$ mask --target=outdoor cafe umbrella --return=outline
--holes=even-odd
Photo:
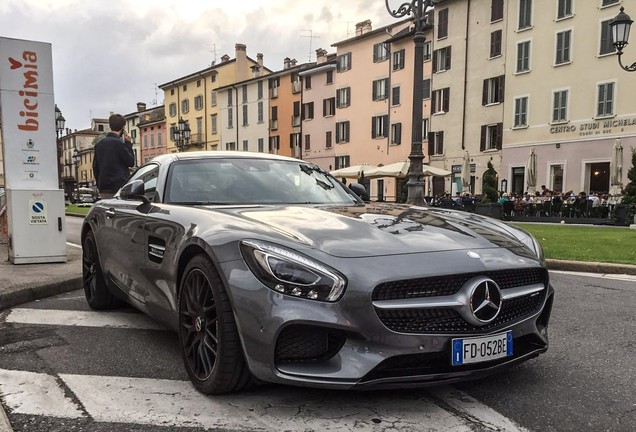
[[[338,169],[330,172],[330,174],[337,178],[355,178],[355,179],[359,178],[362,173],[364,173],[366,178],[366,170],[374,167],[367,164],[361,164],[359,165],[355,165]]]
[[[622,166],[623,150],[620,139],[616,139],[615,142],[610,163],[610,185],[611,187],[609,193],[612,196],[621,194]]]
[[[527,191],[530,195],[534,195],[536,191],[537,169],[537,161],[535,152],[533,147],[530,153],[527,163],[526,168],[526,177]]]
[[[380,167],[372,168],[365,170],[365,177],[368,178],[392,177],[399,178],[404,178],[408,176],[410,165],[410,161],[401,161]],[[451,172],[443,169],[426,165],[422,165],[423,169],[422,174],[425,176],[447,176],[451,175]]]
[[[462,167],[461,175],[462,187],[462,191],[466,193],[466,192],[470,193],[470,185],[471,181],[470,170],[470,159],[468,151],[465,151]]]

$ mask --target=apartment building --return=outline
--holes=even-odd
[[[221,142],[219,150],[234,150],[258,152],[268,152],[269,132],[268,118],[269,100],[268,84],[269,85],[268,75],[262,76],[260,68],[253,67],[251,79],[217,88],[217,103],[219,107],[219,119],[215,121],[215,133],[220,132]]]
[[[162,105],[139,113],[136,128],[139,132],[138,134],[139,138],[138,143],[139,150],[135,156],[139,158],[142,164],[150,160],[154,157],[166,153],[166,144],[169,139],[169,134],[165,122],[165,107]]]
[[[328,54],[326,50],[319,48],[316,52],[316,65],[299,72],[302,84],[302,159],[315,164],[328,171],[334,170],[336,154],[334,145],[335,115],[336,108],[335,93],[336,54]]]
[[[631,149],[636,147],[636,89],[632,82],[634,77],[619,68],[611,38],[609,23],[618,13],[623,0],[552,0],[548,2],[535,0],[506,1],[505,15],[508,29],[506,84],[506,105],[503,120],[504,125],[503,156],[499,175],[502,182],[502,189],[519,193],[527,188],[526,164],[532,151],[537,155],[537,189],[542,184],[555,191],[609,192],[610,187],[609,167],[614,145],[619,143],[623,147],[622,184],[628,184],[627,171],[631,164]],[[636,50],[630,50],[628,45],[625,55],[636,57]]]
[[[126,123],[125,129],[131,137],[135,159],[135,166],[140,166],[144,159],[141,156],[141,152],[139,123],[142,117],[153,110],[154,108],[148,109],[146,103],[142,102],[137,102],[136,111],[125,115]]]
[[[259,68],[261,74],[267,74],[269,70],[263,66],[263,55],[259,53],[256,60],[248,58],[245,44],[235,44],[235,58],[231,59],[227,54],[222,57],[220,63],[158,86],[164,92],[164,98],[166,122],[166,127],[169,132],[181,118],[187,122],[191,131],[191,137],[189,143],[189,149],[200,150],[219,150],[221,135],[218,127],[219,111],[217,100],[217,88],[252,78],[253,68]],[[177,152],[176,146],[171,136],[167,143],[167,152]]]

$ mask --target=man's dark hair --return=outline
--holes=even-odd
[[[111,131],[118,131],[122,130],[125,126],[126,122],[125,118],[122,115],[118,114],[114,114],[109,117],[109,124]]]

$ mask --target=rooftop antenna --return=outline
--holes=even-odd
[[[308,36],[306,33],[305,35],[301,34],[300,37],[305,37],[309,38],[309,60],[307,61],[311,62],[312,50],[312,39],[316,38],[316,39],[321,37],[319,36],[315,35],[314,37],[313,32],[310,28],[310,30],[302,30],[302,32],[309,32]]]
[[[157,88],[157,83],[154,83],[154,86],[155,98],[153,102],[155,107],[157,106],[158,93]]]
[[[214,43],[213,42],[212,47],[213,47],[211,52],[213,53],[213,59],[210,66],[214,66],[216,64],[217,58],[217,53],[216,44]]]
[[[349,25],[353,22],[351,21],[339,21],[345,23],[346,23],[346,38],[348,39],[350,35],[349,30]]]

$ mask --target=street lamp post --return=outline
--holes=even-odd
[[[60,110],[55,103],[55,111],[56,133],[57,154],[58,164],[58,174],[59,188],[62,189],[62,156],[63,152],[62,145],[62,139],[63,133],[65,126],[65,119],[62,114]]]
[[[426,205],[423,195],[424,178],[423,172],[422,129],[421,125],[423,112],[422,106],[423,94],[423,52],[425,40],[424,31],[424,19],[426,9],[434,5],[434,0],[412,0],[406,3],[402,3],[396,11],[389,6],[389,0],[385,0],[386,9],[393,18],[401,18],[407,15],[414,14],[414,20],[415,32],[413,37],[414,45],[413,96],[412,117],[411,151],[409,157],[410,163],[407,186],[408,190],[407,203],[414,205]]]
[[[628,66],[623,65],[621,58],[623,49],[628,43],[630,29],[633,22],[630,18],[624,11],[624,7],[621,6],[619,14],[609,23],[613,39],[613,43],[617,50],[618,62],[622,69],[629,72],[636,72],[636,62]]]
[[[77,148],[75,148],[73,152],[72,158],[74,166],[75,166],[75,177],[76,189],[79,188],[79,181],[78,168],[80,159],[79,152]]]
[[[180,118],[178,122],[177,126],[172,126],[171,130],[172,138],[176,145],[179,152],[182,152],[187,150],[189,146],[190,135],[191,131],[187,121]]]

